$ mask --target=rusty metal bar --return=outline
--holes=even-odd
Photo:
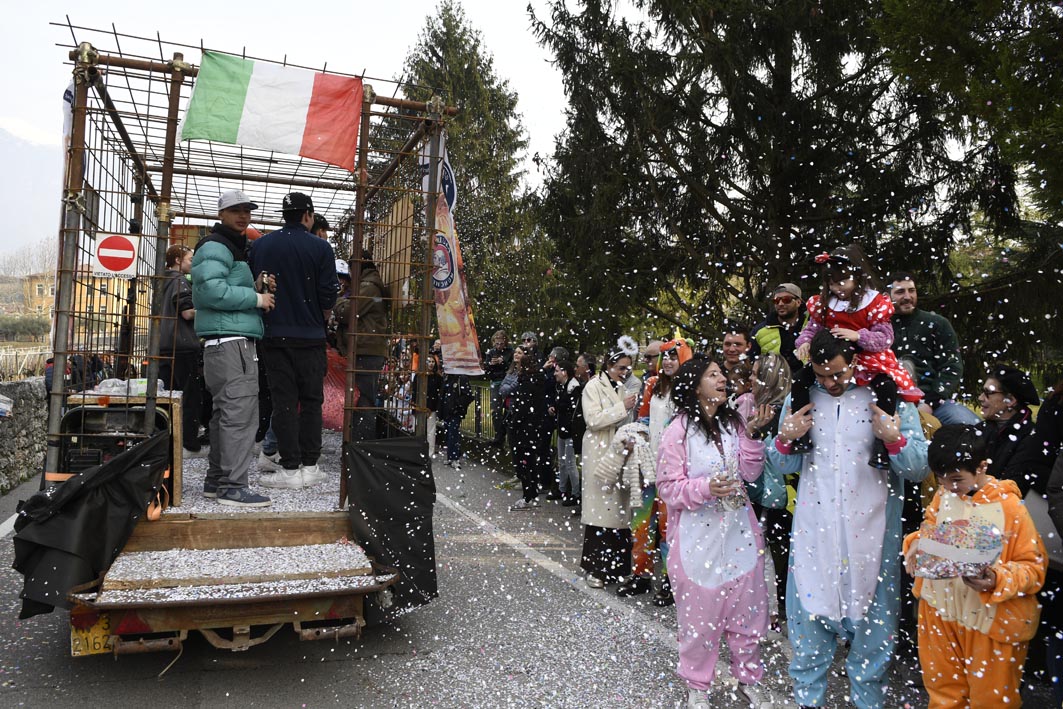
[[[435,218],[439,187],[438,179],[440,170],[442,125],[440,112],[428,115],[431,125],[428,195],[425,195],[426,209],[425,219],[428,245],[425,256],[425,273],[422,297],[425,302],[434,301],[434,292],[432,280],[433,271],[432,262],[435,244],[436,222]],[[433,307],[422,307],[419,343],[419,351],[425,354],[419,360],[419,370],[416,376],[424,379],[430,350],[429,337]],[[427,408],[427,386],[422,386],[418,389],[415,406],[423,410]],[[419,437],[427,435],[427,416],[417,416],[415,433]],[[437,101],[436,108],[442,107],[442,101]]]
[[[402,162],[418,145],[423,138],[427,130],[427,122],[422,121],[415,131],[388,164],[370,187],[366,197],[367,202],[377,195],[380,189],[399,167]]]
[[[45,487],[45,474],[59,472],[61,441],[60,427],[64,403],[66,380],[65,376],[72,318],[74,282],[81,215],[84,208],[83,197],[88,84],[95,57],[91,45],[83,44],[76,53],[74,75],[74,96],[72,126],[66,166],[64,205],[64,222],[61,228],[58,261],[58,284],[55,303],[53,378],[49,401],[46,458],[41,487]]]
[[[173,163],[175,153],[182,84],[184,80],[184,67],[183,54],[175,52],[171,64],[170,91],[164,153],[164,168],[157,210],[158,220],[153,288],[149,317],[145,403],[144,432],[150,435],[155,429],[155,412],[158,387],[159,355],[161,335],[161,315],[164,290],[156,279],[165,272],[167,247],[173,214],[170,204],[173,182]]]
[[[138,171],[138,178],[143,181],[150,195],[157,199],[158,194],[147,172],[146,163],[139,154],[113,102],[105,85],[100,81],[94,81],[93,87],[102,100],[115,128]]]
[[[227,179],[287,186],[326,189],[338,191],[355,191],[357,186],[353,182],[325,182],[309,180],[289,180],[232,172],[224,172],[185,168],[173,168],[171,171],[173,175]],[[146,168],[148,172],[164,172],[164,166],[152,165]]]
[[[162,651],[181,651],[183,641],[187,636],[187,631],[181,630],[177,635],[163,638],[138,638],[134,640],[125,640],[117,635],[110,635],[111,648],[114,655],[139,654]]]
[[[191,218],[218,221],[218,214],[201,213],[182,211],[175,211],[173,216],[193,219]],[[254,225],[275,226],[279,227],[284,225],[283,221],[279,220],[269,220],[255,218]]]
[[[173,71],[173,66],[169,63],[109,55],[100,55],[97,60],[100,65],[154,72],[167,73]],[[426,112],[428,109],[428,103],[383,96],[375,96],[371,103],[400,109]],[[198,75],[198,67],[193,66],[183,70],[184,74],[194,77]],[[446,116],[455,116],[459,110],[455,107],[446,107],[442,110]],[[69,54],[70,59],[75,61],[78,50],[71,50]]]
[[[301,641],[307,641],[327,639],[338,640],[342,638],[359,638],[366,623],[363,617],[357,617],[353,623],[337,626],[331,626],[307,628],[303,628],[300,621],[293,621],[293,628]]]
[[[382,96],[377,96],[374,101],[375,104],[397,108],[425,112],[431,112],[431,102],[421,102],[404,99],[393,98]],[[454,107],[443,107],[441,113],[448,116],[456,116],[460,109]]]
[[[350,259],[351,297],[353,307],[348,308],[346,329],[347,335],[347,364],[345,381],[343,427],[343,439],[346,444],[351,444],[353,415],[353,400],[357,362],[357,338],[359,325],[358,310],[362,260],[365,256],[363,248],[365,211],[366,205],[368,148],[370,127],[370,108],[375,98],[375,93],[371,85],[365,85],[359,137],[358,159],[355,173],[357,182],[354,229]],[[342,445],[341,450],[341,469],[339,499],[339,507],[343,509],[347,500],[347,476],[350,470],[349,445]],[[360,402],[361,406],[365,406],[365,402]]]

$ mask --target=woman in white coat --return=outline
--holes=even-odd
[[[581,567],[586,573],[586,584],[593,588],[602,588],[607,583],[618,582],[630,574],[631,562],[630,502],[628,491],[615,485],[605,490],[595,475],[596,467],[610,445],[619,426],[629,421],[638,396],[625,390],[623,383],[632,371],[632,355],[619,346],[607,355],[602,371],[584,386],[581,400],[583,415],[587,429],[583,438],[582,514],[580,519],[584,525],[584,538]]]

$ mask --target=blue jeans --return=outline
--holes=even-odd
[[[953,424],[976,425],[982,421],[977,414],[965,406],[954,401],[950,400],[943,400],[934,410],[934,416],[938,418],[943,425]]]
[[[276,436],[271,422],[262,442],[262,452],[271,457],[277,453],[278,445]]]
[[[447,461],[451,462],[461,458],[461,442],[460,431],[462,416],[454,416],[445,419],[446,435]]]
[[[558,472],[559,490],[565,495],[580,498],[581,490],[579,472],[576,466],[576,461],[572,438],[557,438]]]

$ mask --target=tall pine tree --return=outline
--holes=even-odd
[[[524,297],[538,299],[539,293],[527,291],[541,287],[542,259],[530,241],[531,227],[526,206],[529,198],[522,185],[521,162],[528,144],[521,118],[517,111],[517,95],[510,87],[508,81],[498,75],[480,32],[472,27],[459,2],[442,0],[433,16],[428,17],[418,41],[407,56],[404,73],[406,98],[424,101],[436,93],[460,112],[447,122],[447,147],[460,196],[455,218],[480,328],[486,333],[497,327],[520,327],[535,314],[528,314]]]
[[[555,241],[566,268],[578,282],[596,284],[586,291],[585,319],[592,322],[599,306],[658,316],[662,328],[680,324],[697,333],[714,336],[726,310],[751,319],[761,310],[767,287],[781,281],[799,281],[812,291],[815,281],[798,278],[815,272],[810,257],[837,244],[861,241],[874,258],[903,253],[910,266],[941,259],[951,248],[954,195],[969,188],[964,161],[948,154],[950,131],[931,104],[892,74],[872,26],[879,4],[867,1],[821,4],[804,0],[634,0],[637,18],[625,19],[611,0],[557,1],[534,26],[542,42],[553,50],[570,98],[567,129],[560,140],[544,195],[543,228]]]

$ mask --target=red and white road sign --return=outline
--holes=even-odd
[[[136,274],[136,260],[139,244],[139,236],[119,234],[101,236],[97,241],[93,256],[93,275],[102,277],[133,278]]]

